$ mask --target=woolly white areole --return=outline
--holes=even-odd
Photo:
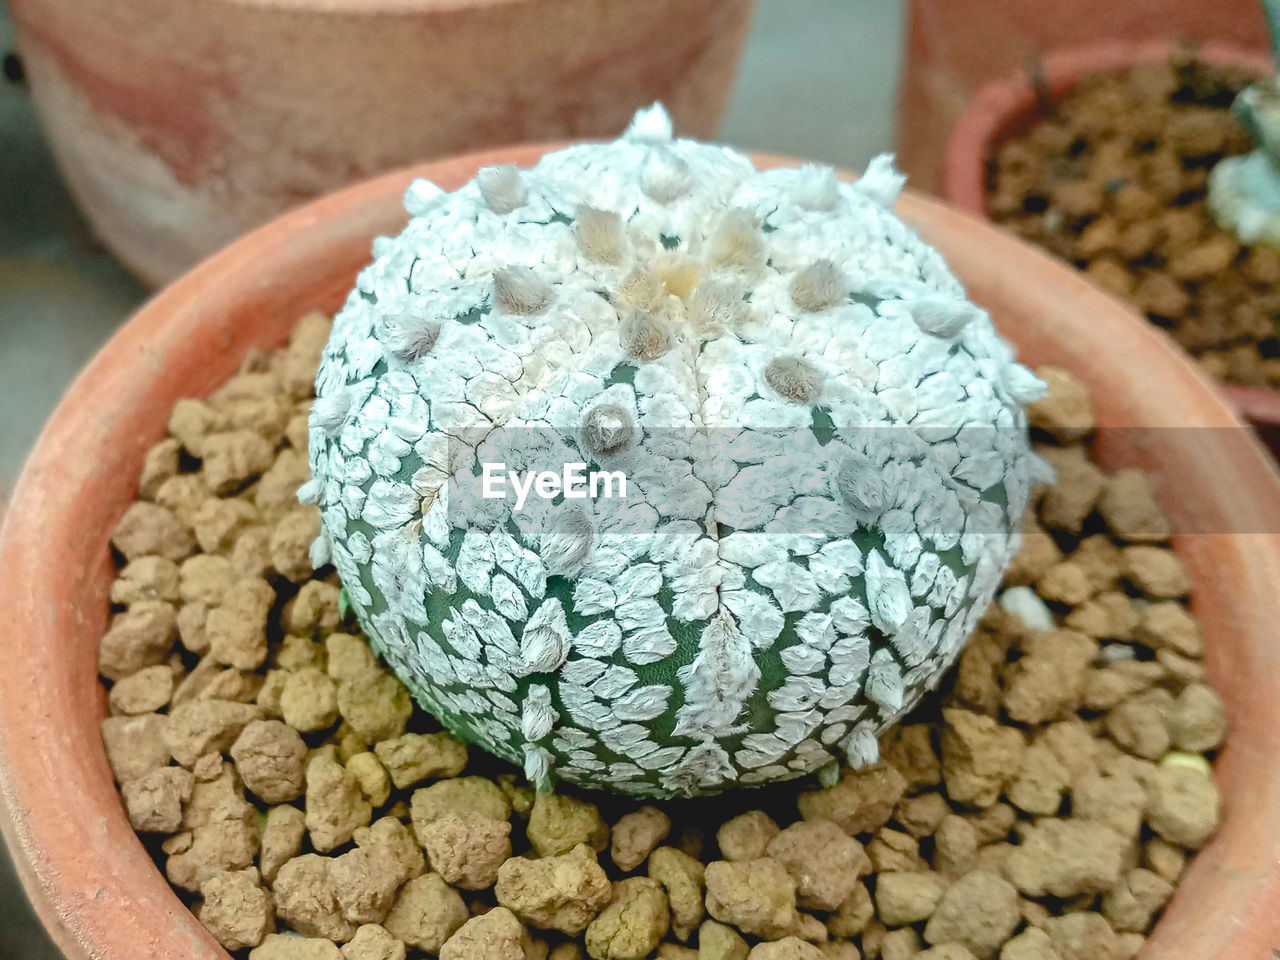
[[[857,766],[875,761],[877,737],[941,679],[991,598],[1013,552],[1029,486],[1046,475],[1028,444],[1023,406],[1041,391],[935,253],[889,211],[903,182],[886,156],[853,185],[816,166],[760,172],[733,150],[672,138],[668,116],[658,106],[640,112],[621,140],[549,153],[530,170],[493,167],[453,194],[420,180],[405,194],[411,222],[397,238],[381,238],[336,321],[319,371],[310,432],[312,479],[299,495],[321,506],[324,532],[314,557],[331,557],[371,640],[419,701],[454,732],[519,765],[542,787],[553,778],[641,795],[698,794],[808,774],[841,759]],[[578,461],[628,475],[624,505],[542,500],[526,512],[474,495],[484,461],[518,466],[540,458],[545,467]]]

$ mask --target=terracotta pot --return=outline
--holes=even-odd
[[[9,0],[39,117],[63,173],[99,238],[147,283],[163,283],[245,231],[299,202],[403,164],[495,145],[617,134],[637,108],[662,99],[685,134],[707,138],[717,130],[746,34],[754,0]]]
[[[986,219],[987,166],[998,143],[1031,127],[1043,114],[1043,105],[1025,69],[989,83],[978,90],[952,129],[946,148],[942,187],[943,198],[963,210]],[[1062,99],[1084,75],[1102,72],[1120,72],[1138,64],[1156,62],[1172,55],[1176,45],[1166,41],[1150,41],[1140,45],[1109,41],[1054,52],[1043,58],[1044,76],[1051,99]],[[1280,453],[1280,392],[1220,383],[1220,388],[1275,452]],[[1208,43],[1200,47],[1197,55],[1211,64],[1241,67],[1263,74],[1273,69],[1270,56],[1224,44]]]
[[[98,736],[106,700],[96,674],[96,649],[108,614],[109,532],[133,497],[144,453],[161,436],[175,400],[207,391],[234,372],[247,349],[281,343],[296,318],[310,308],[334,309],[369,254],[371,236],[396,232],[405,221],[400,198],[414,173],[455,189],[483,162],[532,162],[543,150],[522,148],[460,158],[387,175],[310,204],[239,240],[157,296],[118,333],[74,384],[46,427],[17,485],[0,549],[0,608],[6,611],[4,669],[0,671],[0,796],[10,812],[3,828],[28,891],[52,934],[71,960],[228,960],[171,890],[123,815]],[[1160,335],[1093,288],[1074,271],[959,212],[908,194],[899,210],[936,245],[1030,364],[1054,361],[1076,371],[1092,387],[1102,430],[1097,453],[1109,468],[1134,465],[1152,472],[1175,524],[1182,532],[1173,542],[1195,582],[1193,607],[1205,626],[1208,674],[1226,702],[1233,732],[1216,768],[1225,802],[1223,828],[1193,864],[1143,957],[1253,960],[1280,937],[1280,779],[1274,761],[1280,746],[1280,646],[1273,641],[1280,610],[1280,540],[1243,531],[1280,531],[1280,478],[1259,446],[1198,371]],[[1121,429],[1174,427],[1191,431],[1195,444],[1161,443],[1170,431]]]
[[[1023,66],[1028,59],[1056,49],[1092,43],[1104,37],[1122,46],[1142,44],[1153,38],[1220,43],[1258,51],[1269,49],[1268,36],[1259,0],[1058,0],[1052,3],[1035,3],[1024,0],[909,0],[904,65],[899,87],[896,136],[899,165],[908,173],[915,189],[941,190],[943,156],[949,132],[978,88]]]

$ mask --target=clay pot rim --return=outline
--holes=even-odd
[[[231,319],[247,343],[255,305],[253,285],[270,286],[275,271],[285,273],[335,245],[358,246],[367,260],[370,222],[385,230],[387,209],[415,175],[436,178],[448,190],[460,185],[460,172],[493,162],[530,163],[553,145],[489,151],[393,172],[314,201],[252,232],[215,255],[153,298],[119,331],[75,381],[46,426],[18,481],[0,540],[0,603],[32,633],[9,642],[10,661],[0,673],[0,803],[10,810],[0,823],[26,887],[49,931],[69,957],[120,960],[148,951],[158,957],[228,958],[176,897],[118,807],[66,810],[91,776],[115,793],[100,745],[93,745],[92,771],[75,764],[54,719],[69,691],[44,665],[57,662],[38,641],[41,631],[105,619],[105,611],[68,609],[65,570],[51,557],[87,525],[68,508],[94,476],[92,445],[106,437],[135,443],[137,461],[156,437],[123,437],[110,412],[145,392],[125,377],[162,361],[165,349],[200,333],[182,322],[237,304]],[[1244,822],[1238,813],[1219,835],[1249,833],[1249,898],[1218,917],[1212,930],[1223,936],[1278,923],[1268,904],[1280,890],[1280,815]],[[1156,366],[1184,391],[1175,404],[1185,415],[1184,426],[1242,430],[1203,375],[1146,324],[1134,318],[1111,332],[1117,351],[1151,350]],[[1117,309],[1081,277],[1014,239],[982,228],[982,250],[964,252],[971,264],[994,251],[997,261],[1043,272],[1041,299],[1075,295],[1086,311]],[[1245,481],[1229,511],[1280,509],[1280,480],[1254,440],[1246,435],[1241,458],[1228,466]],[[1265,608],[1267,595],[1255,583],[1260,571],[1280,571],[1278,538],[1233,538],[1232,556],[1247,556],[1251,566],[1235,589]],[[943,234],[970,231],[978,222],[923,197],[905,195],[900,209],[911,222]],[[1169,911],[1185,918],[1199,908],[1198,898],[1224,880],[1203,857],[1188,875],[1188,889]],[[110,578],[109,558],[97,548],[81,574],[103,584]],[[1221,763],[1238,768],[1250,756],[1229,744]],[[1256,800],[1271,812],[1280,811],[1280,793],[1272,789]],[[1251,714],[1276,709],[1265,699],[1243,705]],[[70,462],[63,453],[69,448],[90,453]],[[754,155],[762,168],[783,158]],[[212,384],[191,383],[185,389],[194,395]],[[123,498],[109,501],[112,524]],[[1137,392],[1133,384],[1117,384],[1117,393]],[[318,230],[325,222],[342,224],[342,230]],[[81,555],[88,537],[73,540]],[[83,665],[96,685],[95,667]],[[132,478],[115,486],[131,491]]]
[[[946,200],[962,210],[986,220],[986,166],[994,146],[1014,130],[1030,123],[1042,105],[1028,73],[1024,68],[979,87],[953,127],[944,153],[941,192]],[[1137,65],[1162,61],[1185,45],[1170,39],[1154,39],[1138,42],[1116,39],[1052,50],[1040,59],[1050,97],[1058,101],[1083,77],[1092,73],[1118,72]],[[1280,391],[1222,383],[1217,385],[1246,420],[1256,424],[1280,426]],[[1220,66],[1237,66],[1266,74],[1275,68],[1271,55],[1217,40],[1195,45],[1195,54],[1207,63]]]
[[[304,12],[310,15],[321,14],[372,16],[431,13],[448,14],[482,13],[505,7],[535,3],[540,0],[377,0],[376,7],[371,8],[368,0],[217,0],[225,5],[269,9],[290,12]]]

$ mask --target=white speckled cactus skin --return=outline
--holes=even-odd
[[[321,506],[324,531],[312,559],[335,564],[369,638],[422,704],[455,733],[519,765],[542,787],[554,778],[644,796],[692,795],[801,776],[844,759],[858,767],[877,759],[877,737],[939,681],[992,597],[1013,550],[1029,487],[1045,470],[1029,449],[1023,407],[1042,391],[933,251],[889,212],[902,183],[886,157],[850,186],[822,167],[760,171],[729,149],[673,138],[663,110],[642,110],[621,140],[549,153],[530,171],[493,167],[453,194],[420,180],[405,195],[412,220],[399,237],[381,240],[338,317],[319,372],[310,433],[312,477],[299,496]],[[630,486],[624,507],[541,501],[516,516],[510,502],[468,500],[482,462],[522,430],[557,439],[551,458],[625,471]],[[708,436],[728,444],[730,456],[703,455]],[[957,444],[961,426],[977,438]]]

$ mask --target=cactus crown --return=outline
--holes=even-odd
[[[1222,227],[1234,233],[1242,243],[1265,245],[1280,252],[1280,78],[1274,75],[1251,85],[1241,92],[1233,105],[1233,112],[1255,142],[1257,148],[1244,156],[1226,158],[1217,164],[1210,175],[1208,200],[1211,211]],[[1280,57],[1280,0],[1262,0],[1274,54]]]
[[[549,153],[531,170],[491,166],[454,194],[418,180],[405,195],[412,221],[397,238],[381,240],[338,317],[318,375],[310,442],[313,477],[300,496],[321,505],[324,529],[314,559],[334,562],[370,639],[424,706],[453,731],[520,765],[542,786],[552,777],[641,795],[699,794],[810,773],[843,758],[858,766],[876,759],[877,736],[942,676],[993,594],[1012,551],[1028,488],[1044,468],[1028,447],[1023,406],[1041,391],[934,252],[889,211],[903,180],[883,156],[853,185],[816,166],[760,172],[733,150],[673,138],[668,116],[657,106],[640,112],[621,140]],[[477,494],[485,463],[581,463],[624,473],[629,493],[617,501],[532,498],[523,510]]]

